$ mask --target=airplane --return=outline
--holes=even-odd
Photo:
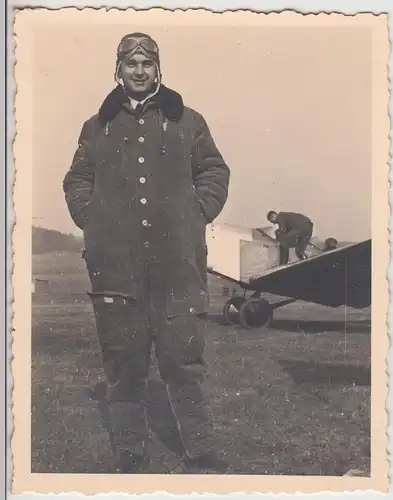
[[[299,261],[291,248],[289,263],[283,266],[279,266],[279,243],[275,238],[273,228],[248,228],[227,224],[211,224],[206,229],[207,263],[208,273],[237,284],[243,289],[244,294],[232,296],[222,310],[227,324],[238,325],[249,328],[272,326],[274,311],[278,308],[300,300],[334,308],[345,305],[352,308],[361,309],[369,307],[371,303],[371,239],[340,246],[336,238],[327,238],[322,245],[313,238],[305,251],[309,258]],[[265,293],[283,297],[280,301],[271,303],[260,295]],[[248,292],[252,293],[247,297]]]

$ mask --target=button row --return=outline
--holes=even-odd
[[[141,224],[145,227],[146,227],[150,224],[149,223],[147,219],[143,219]],[[145,158],[141,156],[139,158],[138,156],[138,161],[141,165],[145,162]],[[140,177],[139,180],[140,183],[143,184],[147,181],[145,177]],[[148,248],[151,244],[147,241],[146,240],[143,244],[145,248]],[[145,204],[147,203],[147,199],[145,198],[141,198],[140,200],[141,204]],[[144,137],[140,136],[138,139],[139,142],[142,143],[144,142]],[[139,124],[141,125],[145,124],[143,119],[139,119]]]

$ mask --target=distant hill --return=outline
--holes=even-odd
[[[32,231],[32,254],[36,255],[54,252],[65,252],[78,253],[80,254],[83,248],[83,239],[74,235],[61,233],[60,231],[33,226]]]
[[[36,278],[49,279],[51,283],[55,279],[56,286],[55,290],[63,290],[64,286],[69,286],[68,282],[72,283],[73,291],[84,291],[89,288],[87,273],[85,262],[81,256],[81,252],[84,246],[83,239],[69,234],[65,234],[58,231],[37,227],[33,227],[32,232],[32,270],[33,274]],[[209,286],[214,293],[221,293],[221,287],[226,284],[231,290],[238,287],[217,277],[209,275]]]

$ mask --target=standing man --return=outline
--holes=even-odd
[[[299,213],[287,212],[281,212],[277,214],[275,211],[269,211],[267,218],[271,223],[279,225],[276,234],[277,239],[280,243],[280,265],[284,265],[288,263],[289,257],[289,249],[295,247],[295,252],[300,261],[307,258],[305,251],[311,239],[313,231],[313,223],[309,218]]]
[[[136,473],[147,469],[149,461],[148,444],[148,424],[146,415],[147,381],[151,348],[154,343],[160,371],[184,448],[184,461],[189,471],[198,470],[225,471],[225,463],[212,452],[210,439],[213,433],[209,407],[204,385],[206,375],[204,358],[205,326],[203,315],[208,305],[205,229],[220,213],[227,199],[230,172],[214,142],[204,118],[192,109],[185,107],[179,94],[162,85],[158,45],[152,38],[142,33],[133,33],[123,37],[118,47],[115,72],[116,88],[106,97],[97,114],[85,122],[79,138],[79,145],[63,184],[68,210],[75,224],[84,231],[85,258],[92,288],[91,296],[107,382],[106,398],[109,405],[115,456],[115,470],[124,473]]]

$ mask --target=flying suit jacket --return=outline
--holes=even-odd
[[[277,216],[276,222],[278,225],[280,231],[286,233],[293,230],[298,231],[301,233],[308,233],[311,229],[313,225],[311,220],[307,217],[302,214],[291,212],[280,212]]]
[[[91,293],[119,296],[132,299],[138,299],[148,269],[155,289],[165,298],[165,306],[168,315],[205,312],[208,302],[206,267],[207,250],[205,237],[206,225],[214,220],[221,212],[227,199],[230,172],[212,137],[207,124],[202,115],[184,105],[180,94],[163,86],[156,96],[134,110],[122,88],[118,86],[107,96],[98,113],[84,123],[72,164],[63,181],[63,187],[69,212],[76,225],[83,230],[85,245],[84,254],[92,288]]]

